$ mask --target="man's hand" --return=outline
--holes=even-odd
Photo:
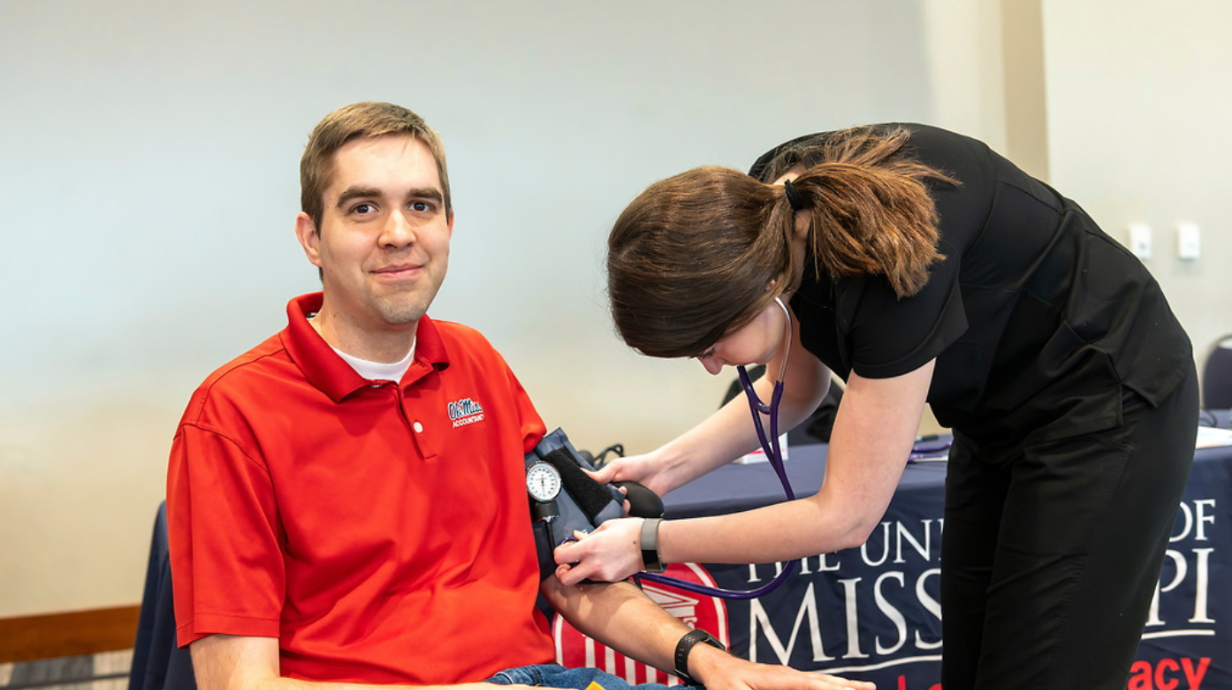
[[[849,680],[825,674],[798,671],[785,666],[754,663],[736,657],[716,648],[705,645],[696,645],[689,653],[689,672],[709,690],[875,690],[875,683]]]

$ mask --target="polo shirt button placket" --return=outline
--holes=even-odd
[[[391,384],[400,416],[408,430],[412,432],[409,436],[421,458],[427,458],[435,456],[435,452],[423,445],[425,426],[422,422],[411,418],[416,411],[423,412],[417,408],[408,410],[405,399],[405,392],[396,384]]]
[[[390,390],[394,404],[400,417],[408,428],[412,427],[412,423],[407,413],[407,411],[403,403],[403,393],[397,384],[391,381],[381,384],[380,387],[386,387]]]
[[[412,431],[411,438],[420,455],[426,460],[436,455],[428,446],[431,444],[426,444],[425,425],[420,421],[413,421],[410,426]]]

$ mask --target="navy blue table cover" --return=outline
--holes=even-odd
[[[754,660],[830,672],[877,683],[878,687],[894,690],[934,690],[939,687],[942,644],[940,631],[939,578],[945,463],[932,461],[909,464],[883,521],[864,547],[808,558],[782,588],[757,600],[725,602],[732,652]],[[1232,447],[1198,449],[1165,562],[1156,599],[1128,684],[1129,689],[1179,688],[1232,689]],[[754,508],[783,500],[782,489],[770,465],[728,465],[669,494],[665,500],[668,518],[704,516]],[[798,497],[815,494],[823,479],[826,445],[790,447],[787,469]],[[702,565],[721,587],[748,589],[773,577],[776,565]]]

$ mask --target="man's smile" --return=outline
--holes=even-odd
[[[398,263],[372,270],[371,273],[379,279],[390,281],[408,280],[418,277],[423,270],[423,263],[408,263]]]

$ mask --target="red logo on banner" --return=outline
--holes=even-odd
[[[649,683],[678,684],[678,680],[673,676],[620,654],[583,635],[560,616],[556,616],[553,624],[557,663],[567,667],[593,667],[623,678],[631,684]],[[646,594],[668,612],[692,627],[704,629],[716,636],[724,645],[729,646],[728,623],[725,602],[720,598],[696,595],[646,581],[642,587]],[[698,564],[669,564],[665,574],[683,580],[712,587],[716,586],[712,576]]]

